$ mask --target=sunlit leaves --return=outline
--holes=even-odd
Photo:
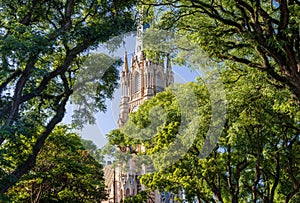
[[[32,199],[40,199],[40,201],[62,202],[98,202],[106,197],[103,175],[102,165],[94,159],[88,151],[92,152],[95,156],[95,148],[91,142],[83,141],[90,147],[86,150],[80,138],[77,134],[69,132],[66,126],[60,126],[52,133],[38,156],[36,165],[30,173],[23,177],[19,183],[8,192],[8,194],[12,200],[22,202],[28,202]]]
[[[34,165],[36,157],[44,141],[58,123],[64,118],[65,108],[71,94],[77,91],[74,86],[81,73],[80,69],[85,69],[84,62],[90,54],[91,50],[98,48],[100,43],[104,43],[112,37],[121,35],[132,30],[134,21],[132,6],[136,3],[135,1],[117,2],[92,0],[48,1],[0,1],[0,62],[1,68],[0,73],[0,122],[1,166],[0,189],[2,193],[10,187]],[[90,64],[90,72],[81,76],[90,79],[87,75],[98,76],[95,80],[90,81],[90,84],[80,90],[84,98],[73,99],[75,104],[88,102],[80,115],[75,125],[81,126],[85,122],[90,122],[94,121],[93,113],[100,111],[105,111],[105,98],[112,98],[113,91],[117,86],[118,73],[116,68],[121,62],[102,55],[92,57],[104,62],[95,64],[93,66],[101,66],[96,69]],[[2,157],[11,157],[16,152],[14,159],[5,159]],[[112,63],[103,64],[108,61]]]
[[[162,163],[154,159],[153,164],[158,163],[169,166],[158,171],[140,176],[142,184],[153,190],[170,191],[176,194],[180,191],[184,191],[186,200],[191,201],[196,198],[200,201],[209,202],[217,201],[225,202],[269,199],[269,201],[285,201],[292,192],[297,190],[299,178],[299,150],[299,134],[300,130],[299,121],[299,104],[287,89],[278,90],[276,86],[265,81],[267,75],[256,70],[238,67],[233,64],[225,64],[234,66],[235,71],[224,70],[220,73],[225,85],[225,89],[227,93],[228,107],[228,113],[222,136],[212,152],[207,157],[201,157],[201,151],[206,145],[204,139],[211,121],[211,106],[209,102],[209,95],[203,83],[190,83],[184,85],[195,92],[198,100],[198,109],[200,117],[198,124],[199,130],[193,144],[181,159],[170,165],[168,161]],[[171,146],[180,126],[180,109],[173,97],[170,88],[141,105],[137,112],[133,113],[130,118],[139,126],[147,126],[151,120],[151,114],[146,113],[157,104],[167,111],[167,119],[163,125],[157,128],[150,139],[136,141],[131,137],[139,137],[139,130],[133,135],[127,135],[119,131],[108,137],[115,146],[129,146],[139,144],[146,149],[140,153],[151,155],[161,151],[161,158],[170,156],[170,154],[163,154],[162,150]],[[292,197],[291,202],[297,201],[297,194]],[[176,157],[176,152],[171,155]],[[292,172],[287,170],[292,167]]]

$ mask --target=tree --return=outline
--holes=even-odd
[[[149,155],[161,153],[152,159],[154,165],[158,163],[162,165],[160,170],[140,176],[141,183],[150,189],[158,189],[162,191],[170,191],[176,194],[180,191],[184,191],[186,200],[191,201],[197,198],[199,202],[230,202],[234,203],[246,201],[257,202],[297,202],[299,195],[300,183],[298,150],[300,145],[299,106],[293,97],[291,92],[285,89],[278,91],[276,87],[266,82],[267,75],[256,70],[245,67],[239,71],[235,72],[228,70],[222,72],[222,79],[225,84],[228,102],[227,120],[222,134],[218,143],[207,157],[201,158],[202,152],[206,145],[205,140],[211,121],[211,104],[209,100],[209,94],[203,82],[183,84],[185,90],[194,92],[198,100],[198,108],[200,119],[195,121],[199,128],[195,141],[182,158],[167,167],[156,159],[163,159],[171,155],[163,153],[164,148],[171,146],[179,132],[180,126],[174,123],[180,123],[182,109],[178,108],[178,102],[170,88],[142,104],[136,112],[131,114],[129,119],[137,126],[144,128],[154,121],[149,114],[149,109],[159,106],[165,110],[167,119],[151,134],[151,139],[132,140],[133,137],[142,138],[142,136],[127,135],[114,131],[109,136],[111,142],[119,147],[140,144],[146,149],[136,153],[141,155],[145,154]],[[171,156],[176,156],[175,152]]]
[[[124,203],[144,203],[148,201],[146,200],[150,197],[149,196],[146,191],[141,191],[141,192],[134,196],[129,196],[125,198]]]
[[[238,64],[244,64],[248,66],[268,73],[267,81],[270,79],[281,82],[280,88],[287,86],[294,94],[300,100],[300,50],[299,46],[300,36],[299,32],[300,16],[300,2],[296,0],[263,1],[235,0],[228,1],[216,0],[212,1],[208,0],[170,0],[154,1],[142,1],[142,4],[149,10],[154,9],[150,18],[154,27],[172,30],[178,35],[186,36],[190,40],[194,42],[210,55],[211,58],[221,62],[225,61]]]
[[[1,97],[0,102],[0,148],[1,152],[0,163],[0,193],[4,193],[35,165],[36,158],[46,139],[55,127],[64,117],[66,105],[73,92],[77,77],[89,52],[98,47],[99,43],[103,43],[112,37],[130,31],[133,25],[132,12],[132,7],[135,1],[118,1],[76,0],[59,1],[55,0],[38,1],[34,0],[28,1],[12,0],[14,1],[0,1],[1,15],[0,55],[1,53],[0,88]],[[117,75],[116,63],[112,63],[107,67],[99,67],[103,73],[101,78],[97,78],[97,93],[87,101],[95,100],[92,110],[105,110],[103,99],[111,97],[112,91],[116,86]],[[88,115],[86,119],[90,120]]]
[[[104,159],[102,158],[104,158],[102,154],[103,154],[102,150],[97,147],[93,142],[94,141],[82,139],[82,142],[83,146],[90,156],[91,156],[99,163],[105,163]]]
[[[104,182],[102,165],[89,154],[89,151],[95,151],[90,149],[86,150],[80,138],[77,134],[69,132],[66,126],[57,126],[46,141],[37,158],[36,164],[29,174],[24,175],[18,184],[8,191],[8,195],[12,201],[17,202],[72,202],[98,202],[106,198],[106,194]]]

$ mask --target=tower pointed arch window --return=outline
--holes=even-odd
[[[139,91],[141,87],[141,83],[140,76],[139,72],[136,72],[134,76],[134,93],[138,92]]]

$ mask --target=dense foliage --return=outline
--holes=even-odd
[[[129,196],[125,198],[124,203],[146,203],[149,197],[149,196],[146,191],[141,191],[141,192],[134,196]]]
[[[8,202],[63,202],[98,202],[106,198],[106,194],[104,182],[102,166],[92,155],[97,154],[96,147],[88,141],[83,142],[77,134],[68,132],[69,130],[63,126],[58,126],[48,137],[37,158],[36,164],[29,174],[23,176],[20,182],[14,187],[8,191]],[[89,149],[84,148],[84,143],[89,143]]]
[[[211,123],[211,104],[205,82],[201,82],[184,84],[186,90],[194,92],[198,100],[198,109],[200,118],[196,124],[199,126],[197,137],[191,147],[179,161],[160,170],[141,176],[141,183],[153,190],[170,191],[176,194],[183,190],[187,201],[192,201],[196,198],[200,202],[295,202],[299,201],[300,177],[299,159],[300,129],[299,123],[300,115],[300,110],[297,102],[289,91],[285,89],[278,91],[277,88],[267,82],[267,75],[255,70],[244,67],[235,71],[223,71],[221,75],[224,82],[228,100],[227,119],[222,134],[218,143],[207,157],[201,158],[201,153],[206,144],[203,139],[207,136],[207,131]],[[170,87],[168,89],[142,104],[137,112],[131,114],[130,119],[135,125],[147,127],[153,121],[149,115],[149,110],[158,106],[164,109],[167,114],[167,120],[160,125],[148,140],[134,139],[132,135],[127,135],[118,131],[113,131],[109,136],[111,144],[115,144],[119,147],[141,144],[146,150],[135,153],[140,154],[146,154],[161,153],[158,157],[165,156],[176,156],[176,154],[163,154],[163,150],[171,145],[178,134],[180,123],[181,108],[178,108],[178,102]],[[156,159],[153,159],[153,164],[156,165]]]
[[[74,89],[75,84],[86,57],[92,49],[98,48],[99,43],[107,42],[110,38],[132,30],[133,21],[132,8],[134,1],[64,0],[47,0],[43,1],[31,0],[27,1],[17,0],[8,1],[0,0],[0,63],[1,67],[0,76],[0,193],[4,193],[35,165],[36,158],[46,139],[55,127],[63,119],[65,112],[65,107],[71,95],[78,89]],[[115,59],[109,59],[111,64],[100,64],[97,71],[102,74],[97,78],[89,77],[88,82],[94,82],[97,93],[84,95],[89,88],[79,89],[83,95],[82,99],[77,95],[73,101],[83,105],[87,101],[95,101],[92,105],[88,103],[86,108],[79,108],[84,111],[78,118],[91,121],[93,120],[90,116],[94,111],[105,110],[104,99],[112,97],[112,91],[117,85],[118,74],[116,68],[119,63],[114,63]],[[102,62],[107,60],[102,54]],[[99,75],[95,73],[88,76]]]
[[[272,0],[268,1],[258,0],[254,1],[248,0],[164,0],[157,1],[155,0],[145,1],[142,0],[145,10],[152,11],[152,15],[148,16],[151,20],[153,28],[172,30],[178,35],[186,36],[190,40],[194,42],[209,54],[211,58],[220,61],[228,61],[239,64],[244,64],[248,66],[268,73],[268,78],[282,82],[281,87],[288,86],[295,95],[300,99],[300,35],[299,31],[300,19],[300,2],[297,0]]]
[[[137,112],[131,114],[129,121],[130,125],[120,130],[114,130],[108,136],[111,145],[115,145],[117,158],[126,161],[147,155],[153,159],[148,168],[158,167],[160,170],[141,176],[141,183],[153,190],[170,191],[176,194],[184,190],[184,197],[191,202],[196,199],[201,202],[299,202],[300,178],[299,158],[300,130],[299,122],[300,74],[300,41],[299,26],[300,2],[293,0],[268,1],[232,0],[176,0],[142,1],[143,7],[151,22],[152,32],[143,38],[157,45],[149,48],[161,52],[154,57],[167,54],[179,56],[178,61],[192,66],[188,60],[192,59],[201,66],[201,52],[210,59],[218,63],[217,69],[224,83],[228,102],[227,119],[218,143],[209,155],[203,158],[202,154],[206,147],[207,132],[211,126],[213,101],[210,101],[211,92],[206,89],[207,82],[184,84],[182,89],[195,92],[198,102],[198,119],[192,120],[191,125],[199,125],[195,141],[182,158],[171,165],[169,160],[181,153],[180,147],[170,153],[166,153],[165,149],[172,147],[181,129],[183,111],[171,88],[143,103]],[[161,119],[150,113],[152,108],[157,114],[166,113]],[[193,56],[179,58],[184,50]],[[188,39],[173,44],[180,37]],[[133,125],[141,130],[132,130]],[[165,35],[161,30],[168,30]],[[193,46],[182,46],[189,43]],[[215,67],[204,67],[211,70]],[[153,54],[151,50],[145,54]],[[143,161],[141,164],[150,164]],[[131,155],[123,153],[128,151]],[[191,133],[191,137],[196,135]]]

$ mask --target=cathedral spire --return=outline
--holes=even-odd
[[[119,116],[118,125],[121,128],[128,119],[129,111],[129,103],[128,105],[129,100],[128,96],[129,86],[129,70],[128,65],[127,52],[124,44],[125,51],[124,56],[124,64],[123,69],[121,73],[121,89],[122,93],[121,93],[120,112]]]
[[[125,48],[124,59],[124,61],[123,72],[128,73],[129,72],[128,65],[127,52]]]
[[[142,47],[143,49],[142,42],[142,35],[144,27],[143,26],[143,8],[142,8],[140,9],[139,10],[138,18],[137,33],[136,40],[135,55],[139,58],[142,54]]]

